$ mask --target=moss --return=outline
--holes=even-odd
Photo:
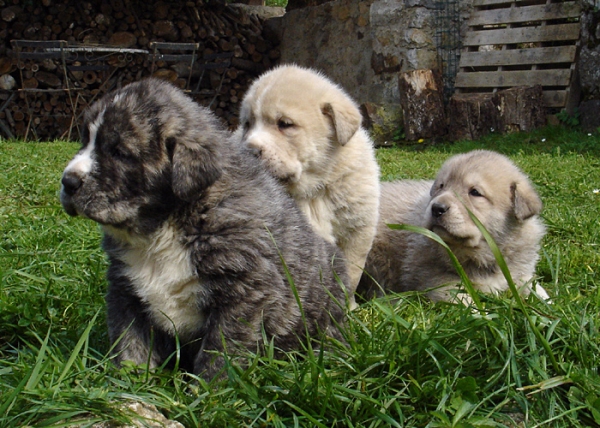
[[[404,135],[402,121],[402,111],[400,106],[396,104],[386,104],[380,105],[370,104],[367,108],[369,117],[371,124],[369,131],[372,138],[376,146],[390,146],[404,139]]]

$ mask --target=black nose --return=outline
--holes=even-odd
[[[441,217],[444,213],[448,211],[449,207],[447,205],[438,203],[434,203],[431,209],[433,217],[437,218]]]
[[[65,173],[62,178],[61,182],[63,187],[64,192],[71,197],[81,186],[82,182],[81,178],[77,175],[73,173]]]

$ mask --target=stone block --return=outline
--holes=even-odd
[[[376,147],[388,147],[394,145],[399,137],[398,133],[402,130],[402,110],[399,104],[377,104],[368,102],[360,105],[360,110],[363,117],[363,127],[368,130],[373,140]]]
[[[579,115],[580,125],[582,129],[586,132],[600,132],[600,100],[589,100],[581,103],[579,107]]]

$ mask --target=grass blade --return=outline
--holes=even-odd
[[[534,334],[539,342],[545,350],[550,360],[554,370],[558,374],[563,374],[557,362],[553,352],[548,342],[543,336],[537,327],[525,305],[518,290],[502,254],[494,240],[485,227],[470,210],[467,210],[471,219],[476,225],[482,233],[494,255],[497,262],[507,282],[513,296],[518,306],[525,316]]]
[[[49,328],[46,336],[42,343],[41,347],[36,358],[36,361],[28,381],[25,386],[25,390],[30,390],[35,388],[41,379],[41,376],[39,376],[42,365],[44,361],[45,355],[48,348],[48,341],[50,336],[51,328]],[[39,339],[37,335],[35,336]]]
[[[388,224],[387,226],[393,230],[404,230],[421,234],[441,245],[447,252],[460,277],[465,288],[475,304],[480,313],[484,315],[484,311],[483,306],[470,280],[466,274],[460,263],[447,244],[435,233],[427,229],[422,227],[404,224]]]
[[[79,339],[63,369],[63,370],[56,383],[56,385],[60,385],[67,375],[68,372],[78,356],[80,351],[84,345],[88,342],[89,338],[89,334],[91,330],[100,311],[99,309],[91,320]]]

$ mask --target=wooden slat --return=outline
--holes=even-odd
[[[567,104],[568,90],[549,90],[547,91],[543,91],[543,100],[544,106],[549,107],[563,107]]]
[[[468,32],[463,41],[463,46],[471,46],[524,43],[529,43],[551,41],[567,41],[579,39],[580,27],[580,23],[573,23],[571,24],[547,25],[548,26],[511,28],[489,30],[475,31]]]
[[[570,81],[571,69],[559,69],[557,70],[538,70],[516,71],[470,72],[472,73],[459,72],[456,78],[455,87],[460,88],[495,88],[519,86],[531,86],[539,84],[545,86],[568,86]]]
[[[564,2],[545,5],[526,6],[503,9],[473,11],[468,22],[469,26],[495,25],[502,24],[509,24],[557,19],[572,18],[579,18],[582,6],[577,2]]]
[[[581,11],[580,2],[571,0],[555,3],[551,3],[544,0],[473,0],[473,10],[468,22],[470,29],[461,44],[467,48],[462,52],[459,65],[461,70],[456,77],[455,85],[458,91],[464,90],[484,93],[489,91],[519,86],[541,85],[546,88],[543,92],[543,102],[546,107],[565,108],[576,96],[572,90],[572,76],[581,26],[579,22],[572,22],[560,24],[550,24],[554,20],[568,19],[578,21]],[[539,42],[571,42],[564,46],[538,47],[511,49],[509,45],[535,46]],[[470,48],[487,45],[503,46],[501,50],[469,52]],[[532,66],[533,70],[520,70],[508,71],[501,67]],[[571,64],[570,69],[562,68],[550,69],[555,64]],[[483,68],[492,69],[498,67],[497,71],[479,71]],[[538,70],[538,65],[545,65],[542,70]]]
[[[537,48],[489,51],[465,52],[461,53],[459,67],[506,66],[521,65],[567,63],[572,63],[575,59],[577,47],[574,45],[565,46]]]

